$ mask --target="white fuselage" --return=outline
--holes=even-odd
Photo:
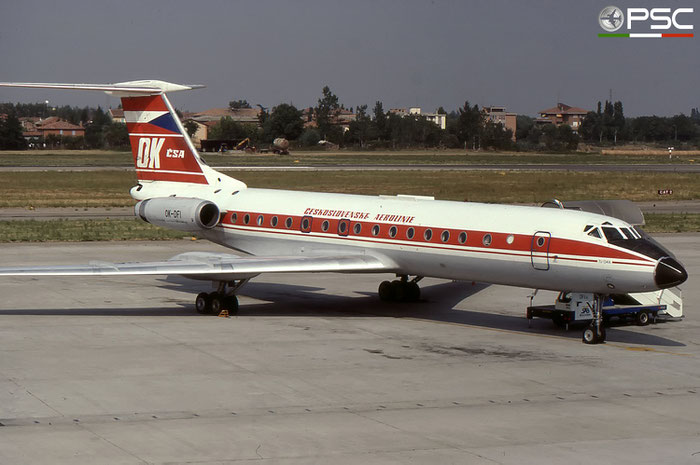
[[[347,254],[370,254],[383,260],[391,271],[401,274],[493,283],[533,288],[603,293],[647,291],[657,289],[654,280],[655,259],[609,243],[603,238],[593,237],[585,233],[586,225],[600,225],[605,222],[622,227],[631,227],[618,219],[585,212],[558,209],[434,200],[411,196],[386,197],[244,188],[234,193],[224,190],[204,197],[217,203],[225,214],[217,228],[202,233],[203,238],[252,255],[279,256]]]

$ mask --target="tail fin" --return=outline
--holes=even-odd
[[[121,99],[137,175],[138,181],[162,181],[204,184],[209,184],[198,155],[165,94],[144,96],[125,96]]]
[[[159,181],[203,185],[211,185],[225,183],[242,188],[246,187],[244,183],[219,173],[208,167],[200,158],[165,93],[199,88],[204,86],[187,85],[188,86],[153,80],[147,80],[108,84],[69,84],[47,83],[0,83],[4,87],[46,88],[101,91],[121,97],[138,181]]]

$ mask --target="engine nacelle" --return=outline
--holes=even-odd
[[[145,221],[155,225],[183,231],[194,232],[213,228],[220,221],[220,210],[213,202],[195,198],[164,197],[147,199],[139,202],[135,205],[135,214]]]

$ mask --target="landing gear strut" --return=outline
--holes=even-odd
[[[218,314],[223,310],[227,310],[231,314],[237,314],[239,306],[238,298],[234,293],[249,280],[245,280],[226,282],[219,282],[217,291],[210,293],[203,292],[198,294],[195,301],[195,308],[198,313],[203,314]]]
[[[414,302],[419,300],[420,296],[420,290],[418,283],[423,277],[417,276],[409,281],[408,276],[406,275],[401,275],[398,280],[390,281],[383,281],[380,285],[378,291],[379,297],[382,301],[405,302]]]
[[[589,327],[583,330],[582,341],[587,344],[595,344],[604,343],[606,336],[603,320],[603,307],[605,296],[599,294],[595,294],[595,299],[594,304],[591,309],[592,311],[593,319]]]

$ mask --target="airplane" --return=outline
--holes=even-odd
[[[609,15],[605,16],[601,16],[601,20],[603,20],[608,21],[613,29],[617,28],[617,22],[621,22],[622,21],[622,17],[621,15],[615,16],[615,14],[616,10],[613,10]]]
[[[199,293],[194,301],[197,313],[237,312],[238,306],[237,292],[251,279],[263,273],[279,272],[394,273],[398,279],[379,283],[378,294],[382,301],[417,301],[420,295],[419,280],[426,277],[595,294],[592,325],[583,331],[582,342],[593,344],[605,342],[605,330],[602,324],[602,306],[606,295],[654,291],[676,286],[687,280],[688,273],[674,255],[639,228],[615,216],[570,209],[555,201],[555,208],[435,200],[431,197],[407,195],[371,196],[253,188],[208,166],[195,149],[166,94],[203,87],[151,80],[105,84],[0,83],[0,86],[104,91],[121,98],[138,182],[129,192],[136,201],[135,214],[148,223],[177,230],[186,231],[244,254],[186,252],[163,261],[77,265],[0,267],[2,276],[77,276],[176,275],[213,282],[217,291]]]

